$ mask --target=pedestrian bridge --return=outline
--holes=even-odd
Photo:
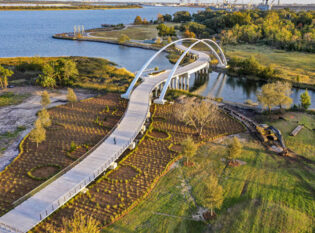
[[[126,111],[120,122],[108,137],[98,144],[100,145],[80,162],[65,173],[47,185],[0,218],[0,233],[16,232],[23,233],[30,230],[72,198],[81,191],[98,177],[131,146],[139,133],[144,130],[144,124],[150,115],[150,108],[152,95],[153,91],[157,95],[159,91],[162,94],[154,101],[157,103],[165,103],[164,97],[168,88],[187,88],[190,75],[194,73],[203,74],[208,68],[210,59],[207,54],[193,50],[194,46],[200,43],[205,44],[218,60],[221,67],[226,66],[226,59],[220,47],[213,41],[205,39],[204,40],[190,39],[181,39],[170,44],[161,49],[153,56],[148,61],[138,73],[125,94],[121,96],[130,100]],[[151,63],[153,59],[167,48],[175,43],[177,48],[183,52],[173,69],[156,76],[143,78],[143,82],[135,88],[136,84],[143,72]],[[178,66],[186,55],[192,56],[196,59],[194,62],[184,66]],[[194,40],[193,44],[187,48],[176,43],[190,40]],[[216,49],[220,51],[218,55]]]
[[[155,103],[161,104],[165,103],[164,97],[168,88],[189,90],[189,81],[192,74],[201,75],[206,73],[209,67],[210,57],[206,53],[193,50],[193,47],[199,44],[205,45],[209,50],[211,54],[215,56],[218,61],[218,67],[223,68],[227,66],[226,58],[222,50],[218,44],[214,41],[209,39],[201,39],[201,40],[189,38],[185,38],[173,42],[167,45],[161,49],[147,61],[137,74],[126,92],[122,95],[122,99],[123,98],[129,99],[130,95],[139,79],[140,79],[144,72],[158,55],[174,44],[176,49],[182,51],[182,54],[174,66],[172,70],[168,70],[160,75],[155,76],[155,79],[161,81],[155,85],[154,90],[155,97],[157,97],[159,91],[160,93],[159,98],[154,100]],[[180,64],[185,57],[186,56],[190,56],[196,60],[192,63],[184,66],[180,66]],[[180,42],[184,42],[187,41],[194,41],[188,48],[178,43]],[[144,80],[148,80],[147,76]]]

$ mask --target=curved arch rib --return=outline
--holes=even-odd
[[[219,50],[222,57],[221,56],[221,60],[224,66],[227,66],[227,61],[222,49],[216,42],[210,39],[202,39],[202,41],[207,41],[213,43]]]
[[[177,68],[182,60],[183,60],[186,55],[196,44],[200,43],[200,40],[199,40],[190,45],[185,51],[177,61],[170,73],[167,79],[160,95],[159,99],[158,99],[153,102],[163,104],[164,102],[164,97],[166,93],[166,92],[171,80],[175,73],[177,69]]]
[[[162,48],[157,52],[145,63],[137,74],[135,78],[133,80],[125,93],[121,95],[122,98],[129,99],[131,92],[144,71],[159,54],[164,51],[170,46],[181,41],[188,40],[193,40],[195,41],[199,39],[189,38],[183,38],[170,43],[171,44],[168,44]]]
[[[186,50],[181,56],[178,60],[174,66],[167,79],[164,86],[160,96],[159,99],[155,100],[155,103],[158,103],[163,104],[164,102],[164,97],[171,81],[180,63],[184,58],[187,53],[196,45],[199,43],[202,43],[206,45],[214,54],[218,60],[221,66],[226,66],[226,60],[222,50],[218,45],[217,43],[212,40],[208,39],[203,39],[195,42],[188,48]],[[208,41],[214,43],[219,49],[223,57],[223,62],[220,57],[217,53],[213,48],[211,48],[213,47],[204,41]]]

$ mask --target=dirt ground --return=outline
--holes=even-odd
[[[36,114],[41,108],[40,99],[41,101],[41,94],[44,88],[34,87],[17,87],[7,90],[15,93],[24,94],[28,93],[32,95],[20,104],[2,107],[0,109],[0,135],[3,135],[9,132],[14,133],[18,127],[25,127],[25,129],[17,134],[10,137],[6,136],[0,136],[0,171],[4,169],[19,153],[18,146],[20,142],[31,130],[36,119]],[[59,105],[65,104],[67,102],[66,99],[67,89],[60,89],[58,90],[48,90],[50,95],[51,103],[48,107],[53,107]],[[95,95],[90,91],[80,89],[76,89],[75,92],[79,100],[92,97]]]

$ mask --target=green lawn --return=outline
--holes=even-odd
[[[16,105],[22,102],[22,101],[30,96],[29,94],[15,94],[11,92],[2,92],[4,93],[0,93],[0,107],[11,105]]]
[[[225,52],[227,56],[233,56],[243,58],[247,58],[253,56],[263,65],[269,65],[273,64],[275,68],[276,68],[282,72],[281,77],[284,78],[289,79],[293,81],[297,81],[296,77],[300,75],[300,81],[306,83],[311,84],[315,84],[315,68],[314,64],[315,58],[315,54],[310,53],[296,52],[291,52],[283,50],[274,49],[269,46],[263,45],[229,45],[224,47]]]
[[[283,116],[284,120],[280,119],[280,120],[268,122],[268,124],[272,125],[277,128],[281,131],[284,137],[286,145],[291,149],[297,153],[305,157],[314,161],[315,162],[315,116],[310,114],[295,112],[290,112]],[[294,137],[289,135],[293,129],[297,127],[299,124],[304,125],[304,127],[297,136]]]
[[[219,182],[224,188],[224,201],[221,210],[217,211],[217,219],[210,222],[213,232],[284,232],[289,233],[314,231],[315,212],[314,183],[315,174],[314,166],[307,170],[302,162],[291,162],[285,158],[267,153],[264,148],[244,134],[242,141],[244,145],[243,151],[239,159],[247,163],[238,167],[229,167],[225,169],[225,164],[220,160],[226,154],[226,145],[230,141],[226,139],[223,143],[209,144],[201,147],[193,160],[196,165],[192,168],[183,167],[181,163],[160,180],[158,185],[144,202],[138,206],[130,213],[119,221],[103,230],[107,232],[206,232],[208,225],[203,222],[198,222],[191,219],[192,215],[197,209],[195,202],[198,207],[205,194],[199,190],[201,182],[206,182],[211,173],[215,173],[219,178]]]
[[[103,37],[106,39],[118,40],[121,35],[123,34],[127,35],[130,39],[135,40],[143,40],[155,38],[158,36],[158,30],[155,28],[159,25],[132,25],[122,30],[105,31],[97,32],[92,32],[91,34],[92,36]],[[172,23],[168,23],[166,25],[170,26],[174,26],[177,24]]]

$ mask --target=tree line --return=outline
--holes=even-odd
[[[287,9],[267,11],[253,10],[244,10],[235,12],[219,11],[215,11],[208,9],[192,15],[187,11],[181,11],[177,12],[172,16],[168,14],[160,16],[157,21],[161,23],[166,22],[181,22],[180,30],[187,33],[192,32],[198,38],[208,38],[216,34],[224,44],[251,43],[262,43],[273,46],[280,49],[311,52],[315,52],[315,28],[314,24],[315,18],[315,11],[301,11],[297,12]]]

